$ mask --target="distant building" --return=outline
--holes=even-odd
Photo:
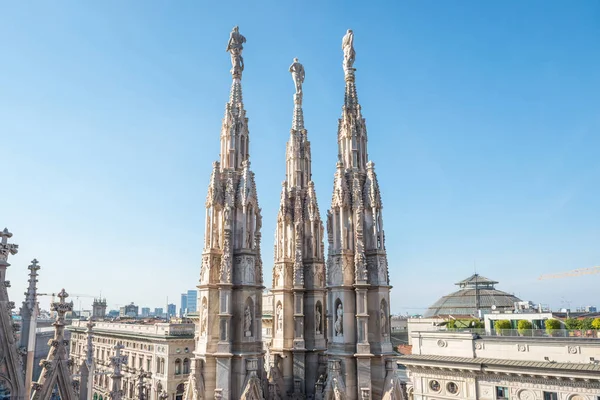
[[[119,310],[110,310],[107,315],[107,317],[112,318],[114,318],[119,317],[120,313]]]
[[[105,318],[106,316],[106,310],[107,306],[106,299],[100,298],[94,298],[92,306],[92,318],[101,320]]]
[[[174,304],[168,304],[167,307],[167,318],[169,318],[173,316],[176,316],[176,305]]]
[[[150,308],[148,307],[144,307],[142,308],[141,309],[141,317],[146,318],[150,316]]]
[[[154,311],[154,316],[160,318],[162,318],[164,313],[163,310],[163,308],[155,308]]]
[[[159,323],[146,324],[141,322],[134,323],[97,322],[93,329],[93,358],[98,372],[112,372],[110,357],[114,355],[114,347],[119,341],[126,347],[121,351],[129,360],[122,370],[123,376],[122,381],[123,399],[136,399],[139,395],[137,388],[137,377],[141,369],[151,373],[151,377],[144,380],[149,386],[149,392],[145,398],[154,400],[158,399],[163,390],[167,393],[169,400],[182,399],[185,383],[190,375],[194,348],[194,324],[181,324]],[[71,332],[70,357],[74,361],[73,372],[77,373],[86,357],[87,336],[86,331],[86,321],[75,321],[66,329]],[[111,388],[110,374],[99,374],[94,378],[93,399],[108,399]]]
[[[138,306],[137,306],[132,302],[131,304],[120,307],[119,316],[122,317],[127,317],[136,318],[138,315]]]
[[[425,318],[434,317],[444,317],[451,316],[455,318],[464,317],[471,317],[482,318],[484,315],[493,311],[500,312],[514,310],[515,304],[522,301],[518,298],[511,294],[496,289],[495,285],[499,283],[477,274],[471,276],[457,283],[460,289],[448,295],[444,296],[434,303],[425,313]]]
[[[187,312],[196,312],[197,310],[197,290],[188,290],[187,295]]]
[[[600,392],[600,339],[593,339],[577,337],[549,337],[542,329],[527,337],[490,335],[483,333],[441,331],[437,332],[412,332],[412,354],[400,356],[398,362],[408,370],[408,400],[458,399],[473,400],[596,400]]]
[[[187,293],[182,293],[181,296],[180,308],[179,312],[179,316],[182,317],[186,314],[187,308]]]

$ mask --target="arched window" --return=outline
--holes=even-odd
[[[190,360],[186,358],[183,362],[183,374],[189,374],[190,372]]]
[[[179,358],[175,360],[175,375],[180,375],[181,373],[181,358],[180,360]]]
[[[175,399],[178,400],[182,400],[183,398],[184,390],[185,388],[183,383],[181,383],[177,386]]]
[[[160,373],[163,374],[165,373],[165,362],[164,358],[161,358],[160,369]]]
[[[93,400],[98,400],[98,394],[96,393],[94,393],[93,398]]]

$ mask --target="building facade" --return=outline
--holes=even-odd
[[[319,355],[326,351],[325,317],[324,313],[326,301],[323,229],[311,171],[311,151],[304,123],[302,104],[303,96],[304,68],[296,58],[290,68],[295,85],[293,121],[286,149],[286,178],[283,184],[275,234],[275,256],[273,273],[272,306],[274,313],[269,371],[269,395],[274,392],[280,397],[289,394],[314,396],[315,386],[320,372],[325,373],[326,365],[319,366]]]
[[[110,375],[113,371],[109,359],[115,355],[115,345],[121,343],[124,347],[120,352],[127,357],[127,363],[122,366],[122,377],[121,382],[124,399],[138,399],[138,376],[142,370],[152,375],[144,381],[149,385],[149,400],[158,400],[160,394],[166,393],[169,400],[182,400],[185,383],[189,377],[194,348],[194,338],[195,326],[191,324],[180,324],[158,323],[154,324],[130,323],[95,322],[92,332],[92,350],[96,373],[93,379],[93,400],[107,399],[113,387]],[[73,361],[73,373],[77,373],[86,360],[87,342],[87,321],[74,320],[68,329],[71,333],[71,341],[70,356]]]
[[[139,307],[133,303],[131,303],[131,304],[120,307],[119,316],[122,317],[129,317],[134,318],[138,317]]]
[[[227,48],[232,62],[232,81],[229,101],[226,105],[221,131],[220,161],[214,162],[207,195],[205,237],[198,293],[196,360],[192,367],[194,377],[190,379],[185,398],[220,398],[227,399],[262,398],[263,361],[262,328],[262,264],[260,252],[262,217],[258,202],[254,174],[250,169],[248,120],[242,99],[243,45],[246,41],[236,26],[231,33]]]
[[[399,362],[407,368],[409,376],[409,398],[416,400],[439,399],[522,400],[597,400],[600,396],[600,339],[591,339],[576,337],[511,337],[481,335],[468,332],[412,332],[412,355],[401,356]]]
[[[390,290],[383,221],[381,195],[373,163],[368,161],[366,124],[357,95],[354,64],[355,56],[353,31],[349,30],[343,39],[345,87],[344,103],[338,125],[338,154],[331,207],[327,215],[328,250],[327,299],[328,373],[324,391],[326,399],[332,393],[345,391],[347,399],[382,398],[387,374],[386,359],[395,355],[391,345],[389,319],[390,313],[389,298]]]

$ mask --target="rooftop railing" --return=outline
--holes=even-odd
[[[513,337],[539,337],[562,338],[581,338],[585,339],[596,338],[600,338],[600,330],[596,330],[592,329],[588,330],[579,330],[557,329],[553,330],[543,329],[527,329],[523,330],[513,329],[506,329],[486,331],[484,328],[461,328],[451,329],[449,328],[445,331],[452,332],[468,332],[477,334],[481,336]]]

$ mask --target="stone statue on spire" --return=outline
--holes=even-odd
[[[344,54],[343,67],[346,72],[353,70],[353,66],[355,59],[356,54],[354,49],[353,42],[354,37],[353,32],[350,28],[343,38],[342,43],[342,47]]]
[[[289,71],[292,75],[295,85],[296,91],[296,95],[302,95],[302,87],[305,77],[305,71],[303,65],[299,62],[298,58],[294,58],[293,64],[290,66]]]
[[[232,68],[231,72],[235,79],[241,77],[241,74],[244,69],[244,64],[242,56],[243,45],[246,41],[245,37],[239,33],[239,27],[235,26],[231,32],[226,51],[230,53],[231,58]]]

